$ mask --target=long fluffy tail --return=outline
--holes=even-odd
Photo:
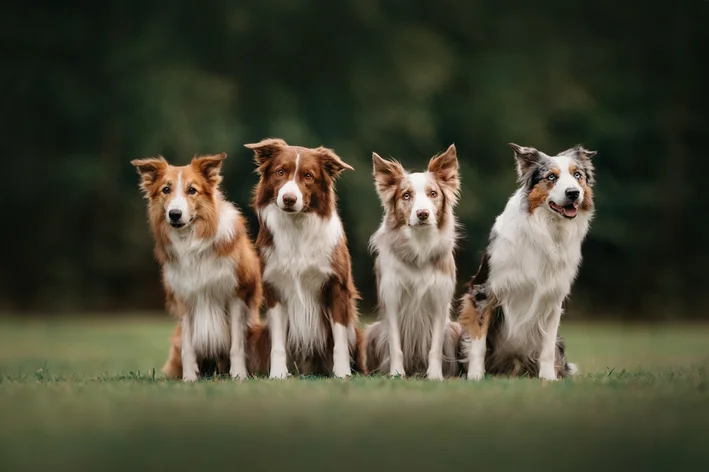
[[[567,363],[567,368],[568,376],[571,377],[576,376],[580,374],[580,371],[576,363]]]

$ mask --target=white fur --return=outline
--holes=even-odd
[[[285,326],[287,322],[287,315],[285,309],[280,303],[269,310],[268,315],[269,328],[272,342],[270,357],[270,378],[275,379],[282,379],[287,378],[288,374],[285,341]]]
[[[230,367],[230,374],[232,378],[243,379],[248,378],[248,372],[246,366],[245,344],[246,332],[246,321],[248,318],[249,307],[240,298],[233,298],[229,305],[230,324],[231,332]]]
[[[432,225],[436,225],[436,209],[435,205],[426,189],[431,179],[430,173],[411,173],[407,177],[412,186],[414,191],[412,208],[409,217],[409,223],[411,226],[424,225],[422,224]],[[417,214],[419,210],[429,211],[429,216],[427,220],[422,221],[418,218]]]
[[[371,244],[378,254],[379,277],[378,295],[384,306],[385,312],[380,314],[386,321],[383,326],[389,343],[390,374],[404,376],[417,359],[427,359],[427,376],[432,379],[442,379],[442,359],[445,328],[450,319],[450,304],[455,290],[455,274],[445,274],[435,268],[433,261],[440,256],[453,251],[455,240],[455,224],[451,208],[446,208],[449,213],[446,226],[440,229],[434,224],[430,225],[406,226],[393,230],[387,228],[385,215],[377,232],[372,236]],[[417,209],[427,209],[431,213],[429,219],[436,223],[435,207],[423,190],[431,174],[418,173],[406,176],[413,182],[416,193],[412,212],[413,218]],[[415,265],[404,262],[393,252],[403,250],[413,259]],[[393,238],[389,231],[398,231],[402,233],[403,238]]]
[[[341,324],[332,322],[331,325],[333,333],[334,344],[333,361],[333,372],[336,377],[343,378],[351,375],[349,348],[348,331],[348,327]]]
[[[502,214],[497,217],[493,230],[495,237],[490,246],[490,286],[495,298],[499,300],[505,315],[505,329],[500,335],[503,339],[495,345],[508,350],[510,354],[521,355],[540,360],[540,378],[555,379],[554,362],[556,337],[562,310],[562,302],[567,297],[581,261],[581,245],[588,231],[592,212],[581,212],[572,220],[566,219],[554,212],[538,207],[531,215],[527,212],[522,190],[518,190],[509,200]],[[479,368],[472,363],[468,367],[478,369],[469,375],[476,377],[480,374]],[[555,186],[562,185],[563,176]]]
[[[169,212],[173,210],[177,210],[181,211],[181,218],[177,222],[184,224],[191,220],[190,212],[183,186],[182,179],[182,172],[179,172],[177,182],[171,189],[173,193],[173,195],[168,204],[166,210],[166,217],[168,221],[172,221],[169,218]]]
[[[213,250],[213,242],[234,238],[234,226],[239,211],[229,203],[221,202],[218,230],[214,238],[197,239],[192,227],[180,229],[171,229],[169,237],[172,244],[167,249],[173,257],[164,265],[164,273],[165,281],[176,295],[185,302],[188,308],[187,316],[183,323],[183,365],[187,365],[184,356],[190,364],[193,357],[196,365],[196,355],[214,358],[229,352],[233,342],[244,342],[232,338],[229,328],[230,322],[243,322],[246,318],[242,308],[232,303],[238,285],[235,262],[231,257],[218,257]],[[232,356],[232,361],[237,360],[237,365],[233,369],[240,370],[242,361]],[[237,354],[243,357],[243,343],[240,349],[237,344]],[[183,367],[186,379],[193,374]]]
[[[263,248],[264,266],[263,280],[275,287],[282,298],[283,323],[282,332],[272,333],[273,347],[288,347],[287,352],[299,355],[309,355],[315,352],[325,352],[328,335],[327,328],[322,322],[321,302],[322,290],[332,273],[331,260],[332,252],[343,237],[343,227],[337,213],[326,219],[314,214],[285,213],[272,204],[260,211],[261,223],[266,226],[273,236],[273,245]],[[275,359],[281,365],[274,365],[272,356],[271,375],[285,371],[285,356]],[[275,339],[275,336],[285,337],[287,332],[288,340]],[[339,365],[337,369],[344,371],[343,365]]]
[[[295,212],[299,212],[303,209],[304,203],[303,195],[296,181],[299,169],[300,154],[297,154],[296,159],[296,165],[293,178],[287,182],[279,189],[276,200],[279,208],[283,209],[287,208],[283,201],[284,194],[293,194],[296,198],[296,202],[292,209]]]
[[[182,319],[181,357],[183,368],[183,380],[186,382],[193,382],[197,380],[198,373],[198,367],[196,354],[192,337],[192,318],[188,316]]]
[[[484,377],[485,369],[486,337],[482,336],[477,338],[472,338],[468,354],[468,369],[467,378],[471,380],[480,380]]]

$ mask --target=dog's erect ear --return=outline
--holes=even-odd
[[[203,176],[213,187],[218,185],[221,182],[222,178],[220,173],[223,160],[227,157],[227,153],[219,153],[221,154],[194,157],[191,163],[192,168]]]
[[[344,170],[354,170],[353,167],[343,161],[333,150],[323,147],[319,147],[315,149],[315,153],[321,158],[323,167],[327,171],[329,175],[335,178]]]
[[[168,165],[167,161],[161,156],[153,158],[136,159],[131,161],[131,163],[136,169],[141,178],[140,188],[147,194],[149,192],[149,188],[155,183],[163,172],[167,169]]]
[[[254,150],[254,160],[257,166],[257,172],[262,173],[268,165],[269,162],[285,148],[289,145],[284,140],[277,138],[267,138],[257,143],[245,144],[244,147]]]
[[[373,173],[377,192],[383,205],[387,206],[395,197],[397,189],[404,177],[405,171],[401,164],[395,161],[385,160],[375,152],[372,154],[373,166]]]
[[[511,148],[513,149],[517,163],[517,169],[518,177],[521,179],[539,162],[541,157],[538,150],[534,148],[522,146],[512,143],[508,143]]]
[[[451,144],[445,152],[431,159],[428,166],[428,171],[434,174],[446,197],[454,203],[457,202],[458,195],[460,188],[460,183],[458,169],[457,151],[454,144]]]
[[[589,159],[589,160],[597,154],[597,151],[591,151],[585,148],[580,144],[575,146],[566,152],[572,152],[576,154],[578,158],[585,159]]]

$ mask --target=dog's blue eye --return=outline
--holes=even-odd
[[[170,187],[167,186],[163,188],[162,191],[165,194],[169,194],[170,192]]]
[[[580,180],[582,178],[582,174],[580,172],[576,172],[575,171],[574,176],[577,180]]]
[[[190,187],[187,192],[189,196],[190,195],[193,195],[197,193],[197,191],[194,187]]]
[[[403,194],[403,198],[404,200],[408,200],[410,198],[410,194],[411,193],[407,192]]]
[[[550,181],[552,181],[556,180],[556,176],[555,174],[551,174],[546,178]]]

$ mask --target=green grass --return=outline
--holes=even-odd
[[[147,317],[104,320],[0,320],[0,470],[137,470],[148,469],[169,470],[221,466],[239,470],[429,470],[507,468],[522,470],[673,470],[707,468],[709,448],[709,325],[634,327],[563,324],[570,359],[581,365],[582,377],[548,384],[534,379],[489,378],[477,384],[460,379],[443,382],[361,377],[346,381],[307,378],[273,381],[260,379],[238,382],[222,379],[205,380],[192,385],[164,381],[159,371],[167,352],[171,323]]]

